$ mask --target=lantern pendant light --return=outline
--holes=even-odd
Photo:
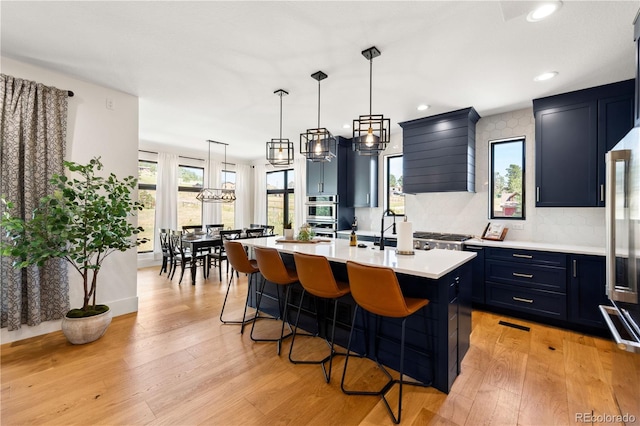
[[[360,115],[358,119],[353,119],[353,133],[352,144],[353,150],[358,152],[361,155],[379,155],[386,147],[390,139],[390,119],[380,114],[372,115],[372,68],[373,58],[380,56],[380,51],[374,46],[361,52],[364,57],[369,60],[370,64],[369,109],[369,115]]]
[[[195,196],[198,200],[204,203],[231,203],[236,200],[235,189],[223,188],[225,187],[217,188],[211,188],[205,187]],[[223,168],[225,183],[227,179],[227,174],[226,165],[229,164],[226,160],[226,151],[227,143],[210,140],[206,140],[209,144],[209,149],[208,177],[207,184],[210,184],[211,166],[211,161],[210,152],[212,143],[224,145],[225,149]]]
[[[310,129],[300,135],[300,153],[306,157],[308,161],[317,162],[327,162],[336,156],[337,142],[335,137],[330,133],[328,129],[320,127],[320,81],[328,77],[324,72],[319,71],[311,75],[312,78],[318,81],[318,127]]]
[[[282,89],[278,89],[273,93],[280,97],[280,133],[278,139],[273,139],[266,143],[266,158],[271,165],[278,167],[285,167],[293,164],[294,158],[294,144],[287,139],[282,139],[282,97],[289,94],[288,92]]]

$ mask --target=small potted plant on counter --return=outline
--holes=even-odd
[[[107,177],[96,176],[96,171],[102,170],[103,166],[99,158],[94,158],[86,165],[69,162],[64,162],[65,169],[77,176],[70,177],[56,174],[50,180],[55,192],[40,199],[39,204],[28,221],[10,214],[13,204],[2,199],[7,208],[0,219],[0,224],[8,237],[0,242],[0,254],[14,257],[14,268],[23,268],[30,265],[41,265],[51,258],[63,258],[81,275],[84,288],[83,307],[68,311],[62,322],[62,331],[70,342],[76,344],[88,343],[101,337],[111,322],[112,313],[108,306],[96,304],[97,278],[104,261],[109,255],[117,251],[126,251],[147,240],[136,237],[144,229],[132,225],[129,218],[143,208],[139,202],[132,200],[131,195],[137,184],[137,179],[132,176],[120,180],[112,173]]]
[[[297,237],[298,240],[303,241],[309,241],[314,238],[315,234],[315,232],[314,232],[309,224],[305,223],[300,228],[299,233]]]
[[[293,240],[294,236],[294,232],[292,228],[292,222],[290,221],[286,221],[283,226],[284,238],[286,240]]]

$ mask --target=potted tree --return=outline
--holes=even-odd
[[[48,259],[63,258],[82,276],[84,295],[82,307],[70,310],[62,320],[62,331],[70,342],[76,344],[88,343],[101,337],[110,323],[112,314],[108,306],[96,304],[97,278],[105,259],[115,252],[128,250],[147,240],[136,238],[143,229],[132,225],[129,219],[143,206],[131,198],[132,190],[137,186],[137,180],[132,175],[120,180],[112,172],[108,177],[97,176],[96,171],[102,170],[103,166],[98,156],[85,165],[65,161],[64,166],[74,176],[54,175],[50,182],[55,189],[53,194],[44,196],[28,221],[9,214],[13,205],[3,198],[2,202],[7,206],[0,220],[0,224],[6,233],[6,238],[0,241],[0,254],[14,258],[14,268],[22,268],[33,264],[41,265]]]

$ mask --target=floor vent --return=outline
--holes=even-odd
[[[501,325],[510,327],[521,330],[529,332],[530,331],[530,327],[520,325],[504,321],[500,320],[499,323]]]

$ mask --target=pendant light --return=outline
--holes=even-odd
[[[361,155],[379,155],[386,147],[390,139],[389,127],[390,129],[390,119],[380,114],[376,115],[372,115],[372,68],[373,58],[380,56],[380,51],[374,46],[361,52],[364,57],[369,60],[370,64],[369,109],[369,115],[360,115],[358,119],[354,119],[353,124],[353,135],[352,144],[353,150],[358,152]]]
[[[282,89],[278,89],[273,93],[280,97],[280,133],[278,139],[271,139],[271,141],[266,143],[266,158],[272,166],[283,167],[293,164],[294,156],[294,144],[287,139],[282,139],[282,97],[289,94],[288,92]]]
[[[205,187],[195,196],[198,200],[204,203],[231,203],[236,200],[235,189],[229,189],[221,187],[219,188],[211,188]],[[209,158],[208,169],[208,177],[207,184],[210,184],[211,166],[211,159],[210,152],[212,143],[217,144],[224,145],[224,161],[223,165],[224,179],[225,183],[227,180],[227,174],[226,165],[228,164],[226,160],[226,151],[227,143],[210,140],[206,140],[209,144],[208,154]]]
[[[308,161],[317,162],[327,162],[336,156],[336,152],[337,142],[335,137],[330,133],[328,129],[320,127],[320,81],[328,77],[324,72],[319,71],[311,75],[312,78],[318,81],[318,127],[310,129],[300,135],[300,153],[306,157]]]

